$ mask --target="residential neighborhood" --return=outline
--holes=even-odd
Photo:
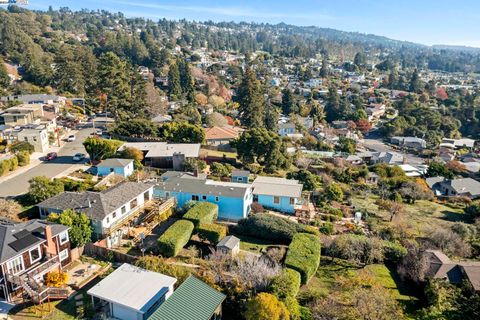
[[[458,27],[445,16],[443,3],[370,4],[368,10],[342,0],[337,3],[247,1],[240,5],[182,1],[123,3],[74,3],[66,0],[50,5],[25,1],[0,1],[0,319],[239,320],[301,320],[480,319],[480,50],[472,45],[434,45],[435,36],[449,37],[443,26],[433,25],[431,14],[438,5],[446,26]],[[333,7],[353,26],[344,32],[333,28],[338,18],[317,11]],[[358,17],[385,25],[372,34]],[[428,30],[432,41],[416,41],[412,34]],[[386,32],[391,22],[410,36]],[[405,10],[423,19],[405,19]],[[464,12],[456,11],[459,20],[467,20]]]

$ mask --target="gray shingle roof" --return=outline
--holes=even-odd
[[[49,222],[44,220],[40,220],[36,219],[25,222],[15,222],[4,219],[0,219],[0,264],[20,254],[25,251],[46,241],[43,231],[46,225],[51,226],[53,237],[69,229],[66,226]],[[29,239],[21,247],[15,245],[15,244],[20,238]],[[21,238],[19,233],[19,232],[21,232]]]
[[[193,276],[188,277],[174,292],[147,320],[209,320],[215,312],[218,306],[225,300],[226,296],[211,287],[202,281]]]
[[[126,203],[132,200],[154,186],[151,184],[140,183],[125,181],[111,188],[101,192],[94,192],[88,191],[83,193],[71,192],[66,192],[46,200],[36,206],[43,208],[60,210],[73,209],[77,211],[86,213],[88,217],[94,220],[102,220],[110,213],[118,209]]]
[[[124,167],[130,164],[130,163],[134,161],[131,159],[111,158],[112,159],[107,159],[102,161],[101,163],[96,166],[99,167],[107,167],[111,168],[112,167]]]
[[[230,235],[225,237],[217,244],[217,247],[225,247],[231,250],[233,249],[239,244],[240,240],[239,238],[238,238],[234,236]]]
[[[252,185],[254,189],[253,194],[263,195],[280,196],[287,197],[300,198],[303,190],[303,185],[298,183],[298,181],[296,180],[281,178],[274,177],[258,176],[254,181]]]
[[[231,175],[234,176],[249,177],[250,173],[250,171],[246,170],[233,170]]]
[[[442,182],[449,185],[459,194],[465,193],[469,192],[472,196],[479,195],[480,195],[480,182],[477,181],[471,178],[462,178],[460,179],[446,180]]]

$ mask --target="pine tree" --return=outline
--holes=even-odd
[[[188,62],[184,60],[180,60],[178,65],[179,67],[180,80],[180,84],[182,89],[183,96],[190,102],[188,103],[193,103],[195,100],[195,89],[193,76],[192,76],[189,63]]]
[[[285,88],[282,92],[282,111],[284,115],[288,115],[295,112],[295,102],[292,91],[288,88]]]
[[[85,93],[85,80],[84,80],[81,66],[78,61],[74,57],[73,48],[69,47],[65,45],[61,47],[57,55],[56,59],[55,78],[54,76],[56,86],[59,91],[64,93],[66,92],[83,96]]]
[[[274,106],[270,103],[269,103],[266,108],[265,117],[265,128],[270,131],[277,132],[278,130],[278,121],[280,116],[280,112],[279,109]]]
[[[115,54],[112,52],[107,52],[100,57],[98,72],[98,87],[102,94],[106,95],[106,100],[104,105],[105,111],[111,112],[117,119],[121,113],[129,110],[131,98],[131,90],[129,73],[127,69],[127,64],[123,61]]]
[[[10,83],[10,78],[4,64],[4,62],[0,57],[0,89],[8,87]]]
[[[422,83],[417,69],[415,69],[410,80],[410,84],[409,89],[411,92],[419,93],[422,89]]]
[[[325,58],[322,62],[322,65],[320,71],[320,77],[325,78],[327,78],[329,74],[329,71],[326,59]]]
[[[255,72],[249,68],[247,68],[238,92],[239,102],[240,106],[239,109],[241,122],[248,127],[255,128],[263,127],[264,123],[264,117],[265,101],[263,96],[263,92],[261,84],[256,77]]]
[[[171,100],[177,100],[181,97],[182,89],[181,91],[180,75],[179,68],[175,60],[172,60],[169,66],[168,78],[169,84],[168,92]]]

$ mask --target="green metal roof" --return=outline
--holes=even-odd
[[[193,276],[189,276],[174,292],[147,320],[208,320],[211,318],[218,306],[222,303],[226,296],[211,287],[202,281]]]

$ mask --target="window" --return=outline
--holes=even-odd
[[[217,195],[215,198],[215,202],[219,202],[219,197]]]
[[[7,263],[7,269],[8,273],[15,275],[24,270],[24,265],[22,256],[17,256],[19,257],[15,258]]]
[[[290,198],[290,205],[294,205],[295,203],[295,198]]]
[[[61,233],[59,237],[60,241],[61,246],[63,244],[64,244],[69,241],[69,239],[68,232],[66,231],[62,233]]]
[[[144,193],[144,202],[146,202],[150,200],[150,195],[148,191]]]
[[[202,195],[202,200],[206,200],[207,198],[207,196],[206,195]]]
[[[278,196],[274,196],[273,204],[274,203],[275,204],[279,204],[280,202],[280,198]]]
[[[108,225],[110,221],[109,217],[106,217],[106,222]]]
[[[168,198],[170,197],[170,193],[169,192],[165,192],[165,197]]]
[[[197,195],[192,195],[192,201],[198,201],[199,200],[199,196]]]
[[[63,261],[69,257],[68,249],[64,249],[66,250],[61,251],[59,255],[60,261]]]
[[[133,199],[130,203],[130,208],[131,210],[135,208],[136,206],[137,208],[137,199]]]
[[[116,217],[116,212],[113,212],[112,217],[114,220]]]
[[[124,206],[122,207],[121,208],[121,213],[122,215],[126,213],[126,207]]]
[[[237,181],[240,182],[244,181],[243,180],[242,177],[237,177]]]
[[[30,263],[34,264],[32,263],[39,261],[41,258],[41,254],[40,247],[37,247],[29,251],[30,259]]]

